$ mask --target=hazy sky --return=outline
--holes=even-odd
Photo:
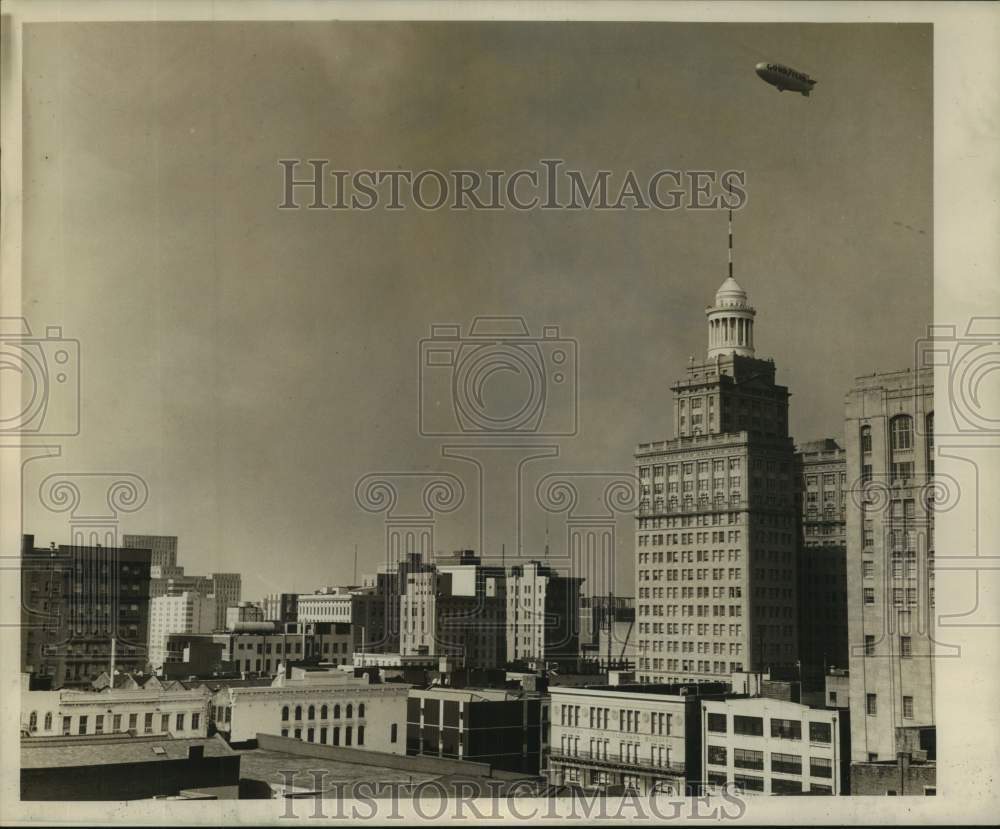
[[[562,471],[629,472],[636,442],[672,437],[669,386],[706,347],[704,310],[726,273],[726,218],[722,211],[280,211],[280,158],[329,158],[338,169],[538,169],[541,158],[558,157],[588,174],[608,168],[619,183],[626,171],[745,169],[749,202],[736,216],[736,275],[757,308],[757,355],[771,357],[792,394],[790,425],[797,441],[841,435],[844,394],[857,374],[910,366],[913,342],[932,319],[932,32],[928,25],[222,23],[218,24],[43,24],[26,28],[24,72],[24,303],[35,333],[57,324],[81,343],[81,436],[64,441],[62,457],[30,463],[25,476],[25,529],[44,541],[68,542],[68,517],[47,512],[36,499],[40,480],[55,472],[132,472],[147,480],[151,497],[144,510],[122,519],[121,531],[180,535],[180,562],[191,571],[242,570],[245,597],[350,581],[354,543],[364,573],[384,556],[383,520],[356,507],[355,483],[369,472],[447,471],[466,482],[464,505],[436,522],[437,549],[479,546],[479,489],[472,465],[441,456],[442,441],[417,436],[419,343],[436,323],[469,324],[476,315],[523,315],[535,335],[549,324],[579,344],[579,435],[559,441],[559,456],[526,466],[523,555],[541,555],[545,522],[532,497],[539,476]],[[508,482],[489,477],[487,553],[513,552]],[[819,78],[811,98],[769,88],[753,74],[758,61],[781,61]],[[631,518],[619,522],[619,592],[632,591]],[[566,552],[562,520],[549,521],[553,556]],[[486,394],[514,395],[509,376]]]

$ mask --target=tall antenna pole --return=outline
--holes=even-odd
[[[729,278],[733,278],[733,243],[732,208],[730,207],[728,212],[729,216],[728,221],[728,274]]]

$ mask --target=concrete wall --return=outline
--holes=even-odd
[[[936,788],[936,764],[902,764],[898,763],[869,763],[855,764],[851,766],[851,795],[884,796],[891,792],[898,796],[923,796],[927,787]]]

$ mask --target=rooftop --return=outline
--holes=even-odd
[[[65,737],[24,737],[21,741],[21,768],[45,768],[144,763],[170,760],[187,759],[189,747],[202,746],[206,757],[228,756],[235,753],[219,735],[207,738],[171,738],[167,736],[132,736],[115,734]]]

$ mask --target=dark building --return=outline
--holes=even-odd
[[[846,546],[846,456],[844,450],[833,438],[804,443],[796,452],[797,499],[801,520],[799,567],[799,650],[803,679],[813,684],[821,683],[828,667],[848,667],[847,551]]]
[[[434,688],[425,690],[411,689],[407,703],[407,754],[439,757],[489,764],[492,768],[533,775],[539,775],[543,757],[547,753],[549,724],[549,701],[542,696],[498,689],[465,689]]]
[[[21,740],[21,799],[31,801],[56,801],[133,800],[157,797],[189,797],[193,799],[236,799],[239,794],[240,755],[232,750],[221,737],[185,739],[173,739],[161,736],[143,737],[116,734],[84,737],[28,737]]]
[[[142,670],[146,666],[149,611],[150,550],[54,545],[47,549],[35,549],[33,535],[24,535],[22,545],[21,671],[32,676],[32,687],[87,687],[101,672],[109,669],[113,658],[117,669],[126,672]]]
[[[850,795],[901,796],[921,796],[936,795],[936,730],[934,726],[924,727],[901,727],[896,729],[897,754],[895,760],[856,762],[850,765]]]

